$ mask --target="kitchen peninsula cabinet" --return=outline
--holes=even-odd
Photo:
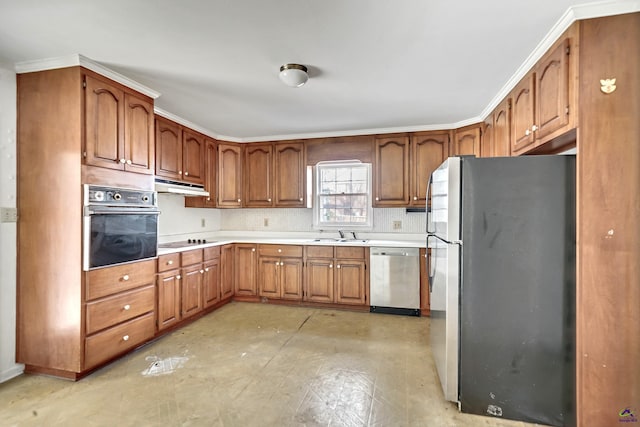
[[[303,247],[290,245],[269,245],[261,244],[258,248],[259,253],[258,264],[258,281],[259,295],[266,298],[292,300],[302,301],[303,265]]]
[[[154,174],[155,148],[153,126],[153,100],[97,74],[86,71],[83,76],[84,100],[84,127],[85,143],[84,154],[85,164],[89,165],[150,175]]]
[[[352,247],[306,246],[305,254],[304,301],[343,304],[359,306],[366,305],[368,301],[368,285],[367,268],[368,250],[364,247]]]
[[[202,185],[204,184],[205,166],[204,160],[205,148],[205,137],[198,133],[160,116],[155,116],[156,147],[156,165],[155,174],[162,178]]]
[[[242,174],[243,170],[242,165],[242,148],[239,144],[219,142],[218,147],[218,177],[217,206],[221,208],[238,208],[242,206],[242,195],[243,191],[242,182]]]
[[[256,276],[257,266],[257,244],[235,244],[234,261],[235,277],[234,281],[235,285],[235,296],[257,296],[257,280]]]

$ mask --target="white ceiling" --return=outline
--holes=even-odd
[[[245,141],[325,135],[374,133],[384,131],[447,128],[477,120],[508,85],[566,12],[581,0],[314,0],[165,0],[143,1],[119,0],[0,0],[0,61],[11,66],[19,62],[81,54],[162,94],[155,102],[158,108],[187,120],[213,136]],[[290,62],[305,64],[310,68],[310,81],[301,88],[288,88],[277,79],[280,65]]]

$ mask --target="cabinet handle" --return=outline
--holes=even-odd
[[[181,278],[181,275],[177,275],[176,278],[178,280],[182,279]]]
[[[330,263],[329,268],[333,268],[333,264],[331,264]]]
[[[257,250],[254,248],[252,248],[252,252],[255,252]]]
[[[268,198],[267,201],[270,202],[273,200],[270,198]]]
[[[337,265],[336,268],[339,269],[341,268],[341,265]]]
[[[131,306],[128,304],[127,304],[123,306],[123,309],[126,311],[130,310]]]
[[[120,161],[119,162],[122,164],[124,164],[126,161],[126,159],[122,158],[118,160]]]
[[[130,277],[128,277],[130,276],[125,274],[122,278],[123,281],[128,281]]]
[[[210,201],[212,199],[209,197],[207,197],[207,201]]]
[[[209,271],[209,268],[205,268],[204,271],[207,272]]]
[[[415,195],[413,198],[414,201],[417,201],[418,199],[417,195],[416,197]]]
[[[237,202],[240,203],[241,201],[241,199],[237,199]]]
[[[182,170],[178,171],[178,174],[182,175],[182,171],[180,171]]]
[[[300,198],[299,201],[302,202],[303,202],[303,198]]]
[[[129,335],[125,335],[122,337],[123,341],[128,341],[129,339]]]
[[[200,273],[203,274],[204,274],[204,270],[200,270]]]
[[[173,260],[168,260],[166,264],[168,265],[172,265],[173,264]]]
[[[378,201],[379,201],[379,197],[376,197],[375,200]]]
[[[188,176],[189,175],[188,172],[185,171],[184,174],[184,176]]]
[[[284,262],[280,262],[280,266],[284,266]]]
[[[532,128],[531,128],[533,132],[537,131],[538,127],[536,125],[532,125]]]
[[[528,136],[532,133],[531,132],[528,128],[525,132],[525,135]]]
[[[132,161],[128,159],[127,161],[126,159],[126,164],[129,165],[133,164],[132,163]]]
[[[281,253],[282,251],[282,249],[278,249],[278,253]]]

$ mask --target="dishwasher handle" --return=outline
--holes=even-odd
[[[373,256],[398,257],[419,257],[419,249],[415,248],[374,248],[376,247],[370,249],[370,255]]]

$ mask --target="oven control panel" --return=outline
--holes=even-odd
[[[84,185],[85,205],[99,205],[122,206],[145,206],[152,207],[157,205],[156,192],[148,190],[141,190],[89,185]]]

